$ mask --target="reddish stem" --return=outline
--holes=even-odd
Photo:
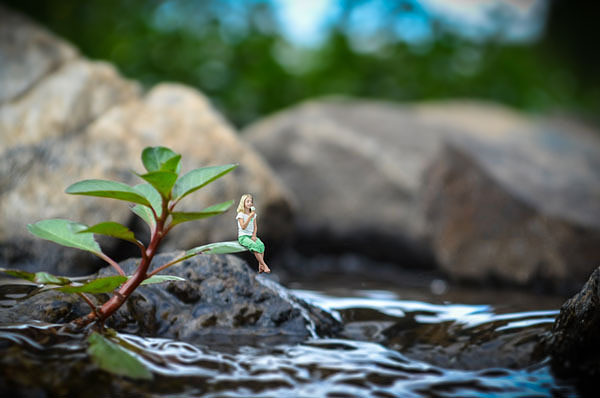
[[[89,313],[88,315],[74,320],[73,323],[76,327],[82,328],[94,321],[101,323],[119,309],[131,294],[147,277],[147,271],[161,241],[165,234],[164,232],[165,222],[168,215],[167,207],[167,203],[163,201],[163,208],[162,217],[156,222],[156,226],[152,234],[150,243],[144,252],[142,250],[142,258],[133,276],[124,283],[114,294],[111,298],[98,309]]]

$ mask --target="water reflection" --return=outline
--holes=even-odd
[[[331,312],[345,323],[345,331],[340,338],[314,338],[303,343],[276,343],[258,338],[250,345],[242,344],[225,348],[208,343],[201,346],[162,338],[144,338],[127,334],[118,334],[156,376],[149,384],[131,382],[118,377],[110,377],[89,365],[82,336],[63,333],[49,333],[55,326],[35,322],[25,325],[5,325],[0,327],[0,347],[19,346],[26,352],[30,369],[40,372],[51,366],[80,366],[87,373],[77,375],[93,386],[103,383],[110,385],[96,388],[160,397],[184,396],[189,397],[471,397],[543,397],[548,396],[577,397],[574,388],[554,378],[545,360],[523,367],[486,367],[470,370],[459,367],[436,365],[433,354],[448,355],[444,347],[454,347],[457,341],[467,350],[488,345],[510,345],[511,351],[519,347],[515,340],[536,336],[550,327],[558,311],[533,311],[496,314],[491,305],[434,304],[412,300],[399,300],[393,293],[384,290],[356,291],[352,297],[334,297],[315,290],[294,290],[294,294]],[[434,359],[426,361],[417,359],[419,350],[423,350]],[[9,360],[3,355],[2,365],[7,373],[11,371]],[[466,354],[457,352],[455,356],[469,358]],[[65,355],[70,364],[63,364]]]

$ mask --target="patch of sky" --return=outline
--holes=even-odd
[[[358,51],[374,51],[391,40],[399,40],[419,47],[434,38],[435,30],[449,31],[474,41],[486,40],[491,38],[509,41],[529,41],[537,39],[543,31],[547,8],[548,0],[484,0],[478,1],[456,0],[376,0],[362,1],[338,0],[226,0],[203,2],[180,0],[170,0],[160,3],[154,13],[153,22],[156,27],[167,32],[181,28],[202,34],[210,20],[218,20],[222,26],[224,39],[236,41],[248,33],[250,24],[263,33],[278,32],[287,40],[296,45],[317,48],[329,35],[333,27],[341,24]],[[272,13],[275,18],[275,25],[267,15]]]
[[[344,28],[358,51],[373,51],[390,40],[400,40],[419,47],[434,38],[435,29],[452,32],[472,41],[495,39],[507,41],[523,42],[536,40],[543,31],[548,0],[483,0],[479,1],[453,0],[381,0],[361,1],[335,0],[270,0],[280,23],[282,35],[295,44],[307,46],[318,46],[327,36],[333,27],[342,17],[347,18]],[[392,37],[383,35],[382,31],[391,28]]]

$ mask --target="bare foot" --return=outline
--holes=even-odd
[[[269,267],[265,264],[261,266],[263,267],[262,268],[263,272],[268,273],[272,272],[271,271]]]

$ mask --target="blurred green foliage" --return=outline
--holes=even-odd
[[[238,2],[213,0],[197,1],[178,1],[174,12],[168,1],[104,0],[6,0],[9,6],[26,13],[79,48],[85,56],[115,63],[125,76],[139,80],[147,87],[163,81],[175,81],[196,87],[208,96],[234,125],[243,126],[260,117],[308,98],[329,95],[343,95],[399,101],[409,101],[463,97],[493,100],[532,112],[574,112],[590,119],[600,107],[600,83],[593,75],[580,73],[568,53],[557,51],[547,36],[534,43],[511,44],[493,38],[483,41],[468,40],[440,27],[436,28],[434,40],[426,44],[416,45],[396,40],[389,41],[376,51],[358,51],[353,43],[342,17],[323,44],[313,49],[302,48],[288,42],[280,35],[270,3],[255,1]]]

